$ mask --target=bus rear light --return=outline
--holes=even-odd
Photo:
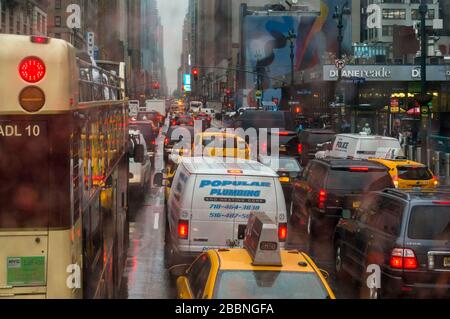
[[[287,237],[288,227],[286,223],[283,223],[279,224],[279,241],[282,242],[286,242]]]
[[[189,236],[189,221],[181,220],[180,219],[178,226],[178,233],[179,239],[187,240]]]
[[[19,74],[23,80],[29,83],[36,83],[42,80],[46,73],[46,67],[43,61],[36,57],[26,57],[19,65]]]
[[[44,92],[39,88],[34,86],[30,86],[23,89],[19,95],[19,102],[21,106],[26,112],[33,113],[40,111],[45,104],[46,100]]]
[[[49,43],[50,39],[49,37],[37,36],[31,36],[31,38],[30,38],[32,43],[41,44],[47,44]]]

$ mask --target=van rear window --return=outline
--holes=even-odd
[[[403,166],[399,166],[398,168],[397,166],[398,173],[398,177],[403,180],[429,180],[433,178],[432,174],[431,173],[427,167],[421,167]]]
[[[450,240],[450,207],[446,206],[418,206],[413,208],[409,224],[408,237],[412,239],[423,240]]]
[[[367,191],[378,191],[394,187],[392,179],[386,170],[372,169],[366,172],[358,171],[351,171],[348,169],[333,169],[330,171],[327,183],[329,189],[342,190]]]

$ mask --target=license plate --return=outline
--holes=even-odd
[[[353,202],[353,208],[356,209],[360,208],[361,204],[361,202],[357,201],[359,202]]]
[[[450,257],[444,257],[444,262],[443,260],[444,267],[450,267]]]

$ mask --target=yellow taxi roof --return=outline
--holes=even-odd
[[[281,258],[283,266],[282,267],[272,266],[253,266],[251,257],[246,249],[230,249],[228,250],[216,250],[219,260],[220,266],[220,270],[249,270],[253,271],[270,270],[280,271],[301,272],[315,272],[313,267],[303,254],[297,251],[291,251],[281,250]],[[306,264],[305,268],[299,265],[301,262]]]
[[[398,160],[382,159],[378,159],[375,158],[371,159],[368,160],[372,161],[377,162],[388,167],[389,168],[397,168],[397,166],[410,166],[423,167],[427,167],[424,164],[408,160]]]

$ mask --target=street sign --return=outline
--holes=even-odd
[[[335,65],[338,70],[343,70],[345,68],[346,64],[344,60],[342,59],[336,59],[335,61]]]
[[[421,115],[423,118],[427,118],[429,115],[429,107],[427,106],[422,106],[420,109]]]
[[[261,90],[257,90],[255,93],[255,98],[258,99],[262,99],[263,95],[263,92]]]
[[[398,113],[400,112],[399,101],[398,99],[392,99],[391,102],[391,113]]]

